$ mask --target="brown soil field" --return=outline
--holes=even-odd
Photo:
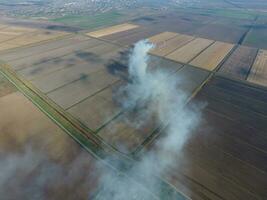
[[[30,199],[34,196],[42,197],[42,199],[87,199],[89,194],[95,193],[97,182],[97,170],[94,165],[98,162],[91,155],[86,152],[73,140],[41,112],[29,101],[21,94],[14,93],[0,98],[0,105],[1,109],[0,116],[0,137],[1,169],[4,174],[2,181],[3,185],[1,189],[2,194],[7,199]],[[12,161],[12,167],[10,167],[10,161]]]
[[[120,32],[126,31],[132,29],[134,29],[138,27],[138,25],[130,24],[125,23],[127,24],[122,24],[106,28],[96,31],[88,33],[86,34],[89,36],[98,38],[108,35]]]
[[[148,70],[152,70],[150,71],[157,70],[161,70],[159,71],[163,72],[167,74],[171,74],[174,73],[180,69],[181,69],[183,65],[178,63],[164,58],[151,55],[150,56],[148,66]]]
[[[25,68],[30,67],[33,65],[35,65],[43,63],[55,58],[70,54],[77,51],[80,51],[87,48],[93,47],[98,45],[103,44],[103,42],[96,40],[93,39],[93,40],[82,41],[78,43],[64,47],[59,48],[32,56],[27,57],[8,62],[12,67],[12,68],[16,70],[20,70]]]
[[[199,17],[199,19],[195,20],[188,20],[177,15],[177,13],[168,13],[168,14],[157,16],[152,16],[150,17],[154,20],[148,23],[150,24],[148,24],[144,25],[144,24],[136,22],[134,23],[138,24],[148,27],[149,25],[149,28],[154,30],[158,30],[158,33],[167,31],[180,33],[194,35],[195,31],[209,21],[205,20],[198,20],[204,17]],[[190,14],[189,18],[192,16]]]
[[[177,49],[185,45],[194,39],[195,38],[187,35],[183,35],[179,34],[179,35],[169,40],[163,42],[159,44],[151,51],[150,52],[151,54],[164,57],[165,56],[171,53]]]
[[[227,117],[227,118],[236,122],[245,124],[255,129],[255,133],[260,134],[266,132],[267,128],[266,121],[267,112],[266,107],[266,102],[267,94],[266,90],[258,88],[258,87],[250,85],[244,83],[240,83],[237,81],[232,81],[225,78],[216,76],[212,83],[217,87],[213,92],[218,88],[221,95],[224,94],[226,99],[229,99],[223,104],[222,104],[224,100],[220,98],[214,98],[210,97],[209,108],[212,109],[216,109],[216,111],[222,115]],[[228,96],[232,96],[236,98],[228,98]]]
[[[15,92],[16,90],[16,88],[3,76],[0,72],[0,98],[11,93]]]
[[[88,75],[83,76],[78,80],[72,83],[66,85],[50,93],[48,93],[48,95],[52,100],[65,109],[66,109],[78,103],[84,99],[95,94],[119,80],[117,77],[111,74],[105,69],[104,69]]]
[[[1,59],[7,62],[8,61],[10,61],[27,57],[28,56],[36,55],[37,54],[41,54],[48,51],[53,51],[51,50],[57,49],[61,47],[65,47],[71,45],[75,45],[73,44],[79,43],[83,41],[89,40],[89,38],[84,36],[78,35],[72,35],[74,36],[58,39],[53,41],[49,41],[42,44],[39,44],[35,46],[27,47],[23,47],[19,49],[9,51],[4,53],[0,53],[0,55]]]
[[[215,41],[200,38],[196,38],[198,39],[195,39],[184,46],[178,49],[166,56],[166,58],[176,61],[184,63],[188,63],[202,51],[214,42]]]
[[[83,123],[89,128],[94,131],[96,131],[104,125],[111,120],[121,112],[121,108],[117,105],[116,104],[113,99],[113,91],[119,87],[123,83],[119,82],[107,88],[93,96],[89,98],[84,100],[80,103],[72,107],[67,111],[70,113],[78,119]]]
[[[234,46],[233,44],[220,42],[217,41],[205,50],[192,61],[190,63],[191,65],[199,67],[207,70],[212,71],[220,64],[225,57],[231,50]]]
[[[172,75],[175,76],[178,81],[177,89],[184,91],[187,96],[188,94],[188,97],[192,97],[191,96],[196,89],[201,86],[202,83],[208,78],[209,74],[210,73],[201,69],[186,65],[175,73],[175,74]]]
[[[168,32],[164,32],[159,34],[158,34],[149,38],[148,37],[149,42],[154,43],[152,44],[158,45],[158,44],[170,39],[174,38],[174,37],[178,36],[178,33]]]
[[[208,102],[204,117],[206,117],[206,123],[213,125],[212,131],[208,137],[211,143],[207,142],[207,140],[202,140],[207,144],[213,144],[213,145],[232,157],[232,162],[228,158],[229,162],[221,162],[223,157],[218,156],[218,159],[214,159],[214,164],[217,163],[214,167],[219,171],[219,163],[228,163],[232,163],[230,167],[225,171],[232,180],[235,180],[236,186],[240,186],[254,195],[259,198],[266,198],[266,166],[266,137],[265,133],[267,129],[266,122],[267,112],[266,105],[267,91],[252,86],[218,77],[215,77],[199,94],[197,98]],[[205,132],[205,125],[203,125],[203,135]],[[250,182],[253,178],[254,182]],[[196,141],[200,141],[198,138]]]
[[[257,54],[257,49],[244,46],[238,46],[226,61],[220,68],[219,72],[226,74],[227,76],[230,75],[237,78],[245,80],[247,77],[255,58]]]
[[[265,50],[259,50],[257,57],[253,65],[247,80],[250,82],[255,83],[260,85],[265,86],[267,87],[267,51]]]
[[[209,81],[190,104],[196,102],[206,102],[207,104],[202,112],[201,123],[195,130],[181,152],[176,168],[174,166],[164,178],[184,194],[192,199],[213,199],[217,200],[224,199],[234,199],[236,200],[249,198],[254,200],[266,198],[266,186],[267,182],[266,167],[266,160],[267,138],[265,132],[267,126],[265,122],[267,113],[266,106],[267,91],[239,82],[216,76]],[[257,119],[253,119],[254,115]]]

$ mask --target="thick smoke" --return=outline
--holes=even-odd
[[[124,176],[115,176],[104,171],[102,172],[101,183],[105,189],[102,191],[103,199],[125,200],[126,199],[143,199],[145,200],[152,199],[151,192],[158,197],[162,196],[160,185],[155,176],[162,176],[168,172],[172,167],[179,167],[179,159],[181,155],[181,151],[192,131],[197,125],[200,118],[200,112],[195,109],[191,110],[186,105],[189,96],[179,88],[179,81],[175,75],[170,75],[164,70],[164,66],[159,67],[153,66],[148,66],[149,58],[148,53],[154,46],[146,41],[140,41],[135,46],[131,55],[129,63],[129,83],[120,89],[117,96],[123,108],[129,112],[141,112],[142,115],[135,119],[128,120],[129,125],[139,127],[141,122],[145,124],[152,116],[156,116],[157,124],[163,124],[162,136],[158,138],[155,144],[148,150],[144,151],[130,169],[126,170],[126,175],[131,177],[142,176],[142,182],[147,185],[151,193],[145,191],[137,184],[133,184]]]

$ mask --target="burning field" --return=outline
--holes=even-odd
[[[1,185],[0,194],[8,199],[61,199],[126,200],[177,199],[216,200],[265,199],[267,182],[266,153],[266,121],[267,117],[266,102],[266,51],[218,41],[171,32],[164,32],[139,25],[123,24],[92,32],[66,35],[57,39],[25,46],[0,52],[0,58],[4,61],[0,67],[0,129],[1,133],[0,152]],[[143,38],[149,38],[134,43]],[[10,194],[10,190],[17,191]]]

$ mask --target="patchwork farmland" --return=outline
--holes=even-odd
[[[194,132],[182,151],[186,159],[180,159],[180,163],[166,174],[156,175],[162,187],[180,199],[237,199],[265,199],[267,182],[266,153],[266,105],[267,91],[266,50],[241,45],[238,41],[246,28],[236,29],[232,35],[227,35],[228,29],[221,26],[213,33],[208,27],[212,30],[221,22],[209,18],[206,23],[194,25],[198,20],[209,17],[200,15],[194,18],[194,23],[188,24],[185,19],[176,19],[174,14],[165,17],[155,17],[156,23],[137,20],[97,30],[82,31],[75,33],[17,26],[6,24],[0,25],[0,57],[1,61],[0,72],[0,106],[5,108],[0,115],[0,129],[14,137],[18,149],[20,144],[32,139],[37,141],[36,145],[46,143],[45,151],[50,159],[63,164],[75,163],[75,157],[80,154],[78,145],[67,136],[66,132],[88,151],[82,159],[87,160],[81,165],[96,171],[92,165],[114,153],[116,159],[120,160],[122,166],[111,166],[113,161],[105,165],[109,170],[123,173],[124,166],[131,166],[132,162],[141,158],[144,151],[155,146],[159,138],[164,138],[166,128],[164,123],[157,123],[156,115],[146,119],[146,123],[136,127],[130,125],[125,119],[132,120],[143,115],[143,110],[130,111],[124,108],[116,98],[116,92],[129,81],[127,70],[129,55],[135,42],[146,39],[155,45],[149,53],[148,71],[163,70],[164,74],[162,81],[169,81],[173,78],[177,80],[176,88],[186,93],[186,107],[198,102],[203,103],[203,111],[201,123]],[[102,188],[97,187],[97,180],[88,183],[94,194],[91,199],[101,199]],[[142,177],[134,178],[133,184],[141,182],[142,188],[149,191],[149,186],[142,182]],[[10,123],[21,124],[15,129],[5,130],[5,126]],[[3,136],[1,141],[8,150],[14,145],[5,146],[8,139]],[[18,130],[28,131],[28,135],[15,135]],[[80,196],[86,196],[84,189],[85,185],[81,184]],[[84,182],[84,172],[75,183]],[[181,27],[174,27],[170,23],[180,23]],[[50,134],[57,135],[50,139]],[[6,118],[8,111],[10,117]],[[67,190],[66,195],[71,195]],[[51,196],[57,195],[52,192]]]

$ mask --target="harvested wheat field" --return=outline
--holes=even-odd
[[[149,38],[148,37],[149,42],[153,43],[153,44],[157,45],[163,42],[173,38],[179,35],[178,33],[168,32],[164,32],[159,34],[158,34]]]
[[[194,37],[186,35],[182,35],[180,34],[176,36],[175,37],[157,44],[155,48],[150,51],[151,54],[163,57],[167,55],[185,45],[194,39]]]
[[[258,51],[257,49],[245,46],[238,46],[226,61],[221,67],[220,66],[219,72],[224,74],[226,75],[230,75],[236,78],[238,78],[244,80],[246,79],[252,66]]]
[[[263,86],[267,86],[267,50],[259,50],[257,57],[253,65],[247,80],[250,82],[258,84]]]
[[[65,46],[41,53],[36,54],[32,56],[23,57],[23,58],[8,62],[12,67],[12,68],[16,70],[20,70],[25,68],[30,67],[33,65],[37,65],[59,57],[67,55],[77,51],[96,46],[102,44],[103,42],[95,40],[96,39],[89,39],[85,41],[83,40],[82,40],[74,44],[69,45]]]
[[[6,27],[8,28],[1,29],[0,32],[0,41],[1,39],[1,35],[7,35],[10,37],[8,38],[3,38],[2,41],[0,51],[14,48],[32,44],[62,37],[68,34],[69,33],[57,31],[49,31],[34,29],[15,27]]]
[[[137,28],[139,26],[137,25],[132,24],[124,23],[126,24],[122,24],[106,28],[96,31],[88,33],[86,34],[89,36],[98,38],[109,35],[116,33],[125,31]]]
[[[6,34],[12,36],[18,36],[33,32],[38,31],[35,29],[20,27],[10,26],[6,26],[8,27],[3,28],[0,30],[0,34]]]
[[[198,39],[195,39],[184,46],[178,49],[166,56],[166,58],[183,63],[188,63],[200,53],[214,42],[213,40],[204,39],[200,38],[196,38]]]
[[[191,65],[199,67],[207,70],[212,71],[218,66],[225,57],[231,50],[234,46],[233,44],[220,42],[217,41],[209,47],[198,56],[192,61],[190,63]]]
[[[14,48],[19,47],[19,45],[6,43],[1,43],[0,47],[0,51],[8,50]]]
[[[78,35],[73,35],[69,37],[58,38],[57,40],[52,41],[48,41],[44,43],[33,46],[27,47],[21,47],[20,49],[12,50],[5,52],[0,53],[0,55],[1,59],[7,62],[16,60],[30,56],[38,54],[42,54],[49,51],[63,47],[66,47],[70,45],[73,45],[80,42],[84,41],[89,40],[89,38],[84,36]]]
[[[0,30],[3,31],[15,33],[19,33],[17,34],[22,33],[27,33],[36,31],[37,29],[30,28],[26,27],[12,26],[10,26],[6,27]]]
[[[58,38],[56,37],[61,37],[67,34],[67,33],[62,32],[48,31],[36,31],[36,32],[24,34],[25,35],[20,36],[8,41],[8,43],[12,44],[25,45],[39,42],[48,40]]]
[[[122,82],[118,82],[114,84],[93,96],[83,100],[81,103],[77,104],[67,110],[70,113],[78,119],[83,123],[89,128],[94,131],[96,131],[119,114],[122,110],[116,103],[113,98],[113,92],[117,90],[122,84]]]
[[[40,90],[45,93],[47,93],[68,84],[72,82],[80,79],[81,77],[86,76],[90,74],[104,69],[104,67],[90,67],[90,65],[86,64],[82,65],[75,65],[72,67],[67,68],[56,71],[54,73],[50,73],[42,77],[38,77],[38,76],[34,79],[32,81],[33,84]]]

